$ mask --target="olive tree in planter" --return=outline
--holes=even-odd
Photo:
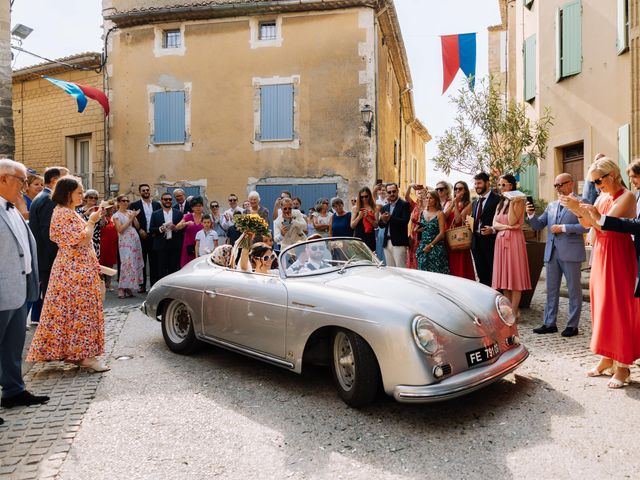
[[[549,130],[554,122],[549,109],[545,109],[543,114],[536,120],[527,116],[526,103],[519,103],[512,99],[507,101],[501,92],[499,83],[492,78],[476,82],[474,89],[469,80],[451,99],[457,110],[453,126],[445,131],[437,140],[437,154],[433,159],[437,168],[448,174],[453,170],[473,175],[481,171],[489,172],[493,185],[500,175],[508,173],[515,175],[522,173],[531,165],[537,165],[540,159],[545,157],[548,145]],[[530,240],[527,244],[527,250],[533,290],[523,293],[520,306],[525,308],[529,306],[543,266],[544,243]]]

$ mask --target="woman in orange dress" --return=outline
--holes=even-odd
[[[40,322],[33,339],[27,358],[30,362],[63,360],[99,372],[110,369],[95,358],[104,353],[104,324],[100,275],[100,266],[92,242],[93,230],[96,222],[101,219],[101,208],[90,214],[88,221],[83,220],[74,208],[82,204],[83,188],[79,179],[68,176],[58,180],[51,198],[57,205],[53,212],[50,229],[51,240],[58,244],[59,249],[52,268],[49,286],[44,301]]]
[[[589,211],[589,206],[580,206],[577,198],[568,196],[559,199],[563,205],[576,213],[584,227],[594,227],[595,239],[593,246],[590,280],[590,291],[592,318],[592,329],[591,350],[601,357],[597,366],[587,372],[587,376],[592,377],[609,374],[613,374],[608,383],[608,388],[621,388],[630,381],[630,371],[629,366],[635,359],[640,358],[640,322],[638,318],[637,301],[634,297],[634,289],[637,267],[635,248],[630,234],[608,231],[604,231]],[[617,163],[606,156],[595,161],[590,167],[588,175],[601,192],[594,206],[601,215],[624,218],[636,218],[636,197],[624,187]]]
[[[503,290],[504,294],[511,302],[514,314],[519,319],[519,307],[522,291],[531,289],[531,283],[524,235],[521,228],[524,222],[525,196],[510,200],[502,198],[496,209],[492,226],[493,230],[497,232],[494,253],[492,288],[499,290]],[[500,177],[498,184],[502,193],[516,190],[517,182],[514,176],[509,173]]]
[[[465,220],[471,213],[470,191],[466,182],[459,181],[454,184],[454,198],[452,202],[452,209],[445,226],[446,230],[459,227],[465,225]],[[470,279],[475,281],[475,273],[470,250],[451,250],[447,247],[449,262],[450,274],[458,277]]]

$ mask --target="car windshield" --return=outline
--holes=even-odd
[[[356,265],[375,265],[379,264],[365,243],[359,239],[353,238],[329,238],[300,243],[284,251],[280,258],[280,265],[284,268],[287,277],[303,276],[338,271]]]

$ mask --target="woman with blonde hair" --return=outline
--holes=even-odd
[[[629,366],[635,359],[640,358],[640,332],[637,301],[634,297],[634,287],[637,270],[636,252],[630,234],[611,231],[604,231],[590,210],[591,206],[581,205],[576,197],[563,195],[560,199],[562,205],[576,213],[582,225],[587,228],[592,227],[595,232],[595,240],[593,245],[590,281],[590,291],[592,318],[592,329],[591,350],[601,357],[598,364],[587,372],[587,376],[612,375],[608,383],[608,388],[620,388],[630,381],[630,371]],[[628,218],[636,218],[636,197],[624,187],[618,165],[610,158],[604,157],[594,161],[589,170],[588,177],[601,191],[594,205],[599,214],[611,217]]]

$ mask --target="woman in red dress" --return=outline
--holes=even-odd
[[[104,210],[104,224],[101,230],[100,243],[100,254],[99,261],[101,265],[111,268],[117,263],[118,241],[118,234],[112,218],[114,204],[112,204]],[[112,292],[111,283],[112,276],[104,275],[105,287]]]
[[[471,213],[470,191],[466,182],[459,181],[454,184],[454,197],[451,212],[446,219],[446,230],[459,227],[465,224],[465,220]],[[473,266],[470,250],[450,250],[447,245],[450,274],[460,277],[475,280],[475,272]]]
[[[613,374],[608,383],[608,388],[621,388],[630,381],[630,372],[629,365],[640,356],[640,325],[637,302],[634,296],[634,287],[637,270],[636,254],[630,234],[602,230],[599,224],[590,213],[587,206],[581,207],[576,197],[561,197],[561,203],[576,213],[584,227],[593,227],[595,232],[590,279],[590,292],[592,316],[592,329],[591,350],[601,357],[597,366],[587,372],[590,377]],[[597,160],[591,165],[588,175],[601,192],[594,206],[601,215],[625,218],[636,218],[636,197],[624,187],[617,163],[606,156]]]
[[[411,213],[410,220],[409,245],[407,255],[406,267],[408,268],[417,269],[417,261],[416,252],[421,238],[420,215],[426,206],[425,201],[425,195],[427,191],[424,186],[413,183],[409,184],[405,195],[405,199],[410,205]],[[417,201],[414,201],[411,197],[411,192],[412,188],[416,193]]]

